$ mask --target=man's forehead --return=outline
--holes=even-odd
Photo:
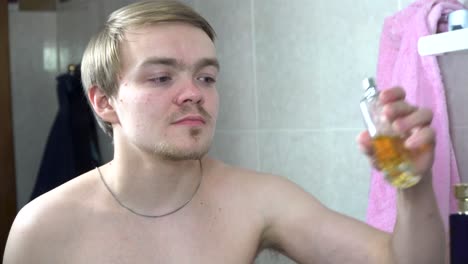
[[[152,67],[153,66],[158,66],[163,65],[172,67],[177,68],[182,70],[191,69],[195,70],[198,69],[211,66],[219,70],[220,66],[219,62],[216,57],[205,57],[197,59],[193,61],[187,61],[175,58],[167,57],[148,57],[137,65],[137,68],[143,69]]]
[[[168,65],[180,68],[207,66],[213,66],[219,69],[219,63],[216,57],[216,50],[214,44],[204,31],[196,27],[180,23],[168,23],[164,25],[156,25],[141,27],[126,32],[125,37],[122,41],[120,48],[122,57],[121,63],[131,67],[144,68],[152,67],[154,65]]]

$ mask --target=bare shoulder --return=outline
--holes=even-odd
[[[258,184],[263,185],[267,183],[271,183],[290,182],[283,177],[271,174],[261,172],[246,168],[231,165],[219,160],[211,159],[207,159],[206,162],[208,165],[209,171],[207,172],[211,175],[213,174],[215,178],[232,181],[231,183],[254,185]]]
[[[286,196],[293,198],[295,196],[306,196],[314,201],[316,199],[301,187],[286,177],[257,171],[249,169],[232,166],[219,161],[211,160],[211,166],[213,173],[218,180],[227,181],[234,186],[241,187],[245,194],[252,193],[262,196],[271,201],[272,196],[282,199],[287,198]]]
[[[306,191],[300,186],[283,176],[230,166],[221,162],[214,162],[213,169],[219,182],[222,182],[229,187],[216,188],[226,193],[226,189],[233,192],[230,197],[242,197],[244,204],[248,203],[248,206],[254,206],[256,210],[261,211],[265,220],[267,226],[272,224],[279,218],[285,219],[285,215],[293,217],[300,217],[301,212],[306,212],[309,216],[322,212],[325,208],[314,196]]]
[[[91,199],[96,187],[92,187],[95,185],[93,172],[88,172],[38,197],[23,207],[18,213],[11,228],[5,249],[4,260],[4,264],[15,263],[38,263],[38,257],[42,257],[46,254],[48,250],[53,250],[55,245],[63,245],[66,241],[68,236],[74,229],[69,227],[74,223],[78,223],[80,214],[86,209],[86,200]],[[28,255],[23,253],[28,251]],[[47,241],[46,245],[43,241]]]

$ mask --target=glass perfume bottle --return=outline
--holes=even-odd
[[[464,264],[468,263],[468,184],[464,183],[462,184],[458,184],[454,186],[454,194],[458,202],[458,212],[450,215],[450,264]]]
[[[379,92],[373,79],[367,77],[363,82],[364,95],[360,103],[361,111],[367,128],[372,138],[372,144],[377,167],[383,172],[385,178],[391,185],[401,189],[411,187],[420,181],[421,177],[414,174],[412,164],[409,158],[409,152],[405,148],[403,143],[404,139],[393,130],[390,123],[382,113],[382,106],[379,101]]]

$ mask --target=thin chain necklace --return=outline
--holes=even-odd
[[[201,160],[199,160],[201,176],[198,184],[194,192],[190,198],[180,206],[175,209],[163,214],[157,215],[151,215],[140,213],[130,208],[121,201],[111,189],[110,187],[105,180],[99,168],[100,167],[96,167],[101,179],[106,188],[120,206],[126,209],[132,213],[139,216],[149,218],[158,218],[167,216],[175,213],[183,208],[192,201],[192,200],[198,191],[200,187],[203,177],[203,169]]]

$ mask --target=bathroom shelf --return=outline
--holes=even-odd
[[[425,36],[418,39],[418,51],[421,56],[432,55],[442,55],[445,53],[462,50],[468,49],[468,28],[461,29],[437,34]]]

